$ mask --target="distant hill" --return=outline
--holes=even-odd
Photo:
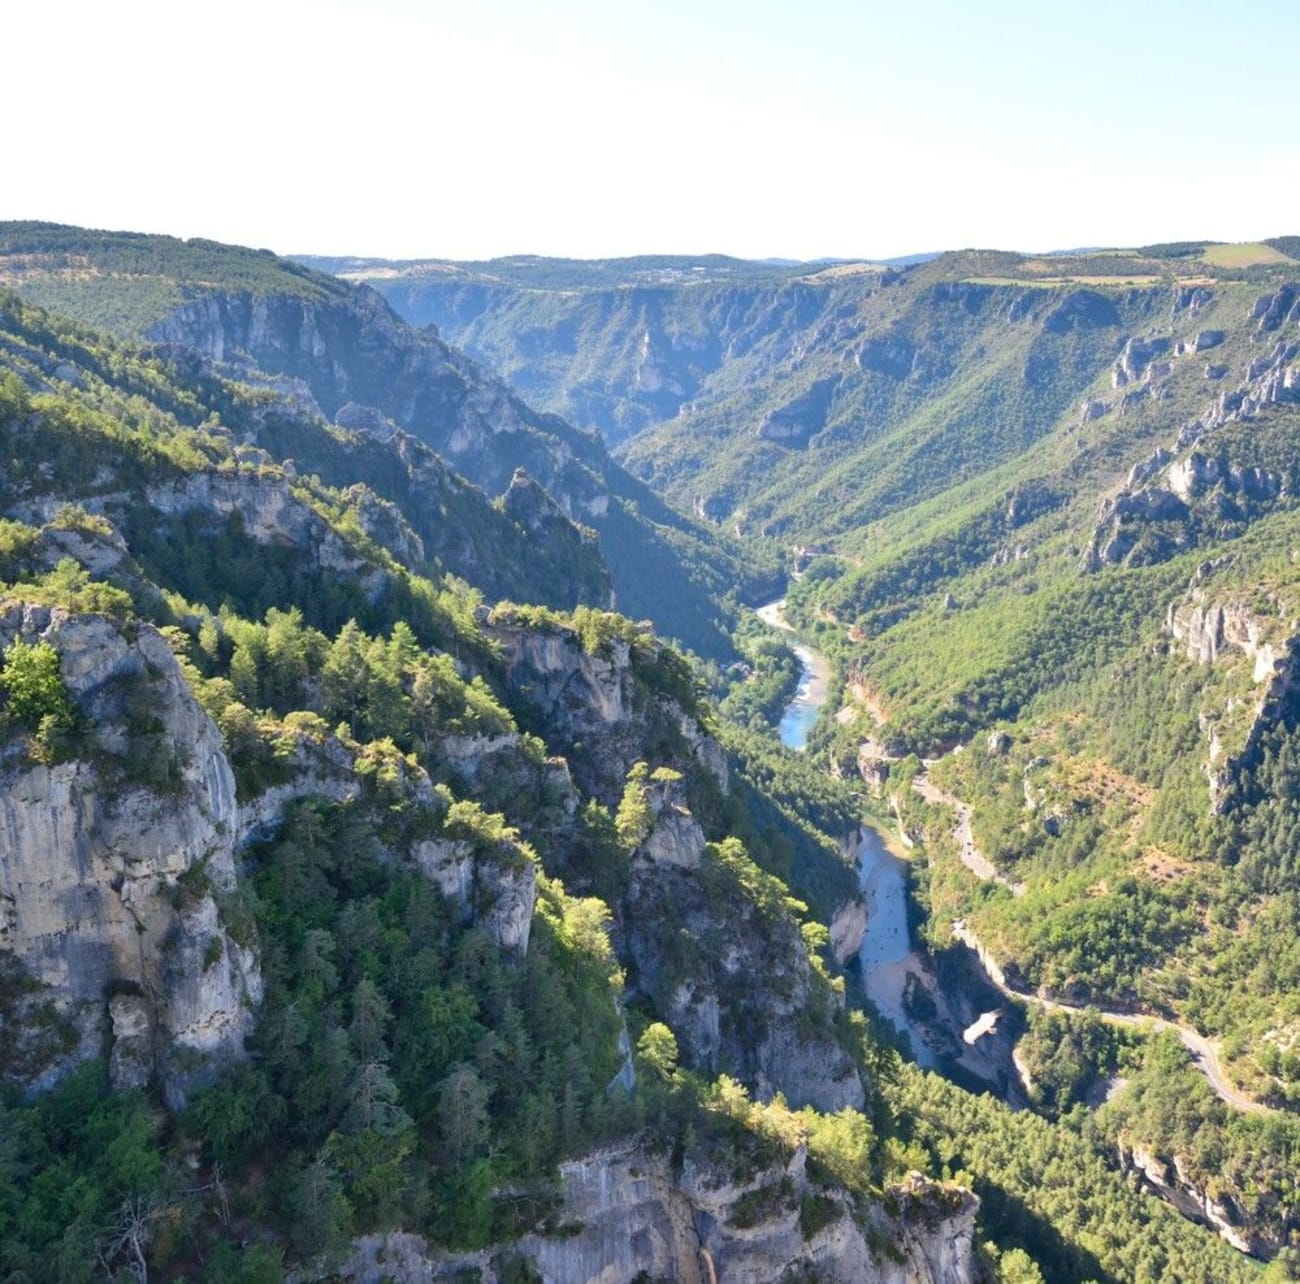
[[[382,433],[405,430],[440,454],[452,468],[493,497],[504,495],[520,467],[553,498],[565,517],[598,530],[621,608],[636,616],[655,619],[662,631],[709,655],[730,654],[716,603],[730,586],[761,594],[778,584],[775,562],[756,549],[742,559],[734,539],[675,512],[609,458],[601,439],[551,414],[537,412],[472,360],[435,335],[403,322],[375,292],[264,252],[206,242],[29,223],[0,224],[0,281],[40,305],[116,334],[199,353],[224,372],[293,392],[311,412],[342,427]]]
[[[1019,988],[1079,1007],[1158,1013],[1217,1043],[1231,1083],[1280,1112],[1265,1119],[1228,1114],[1203,1084],[1191,1089],[1176,1057],[1099,1115],[1099,1125],[1131,1172],[1135,1147],[1162,1157],[1186,1201],[1214,1188],[1238,1209],[1234,1241],[1271,1256],[1300,1224],[1300,1203],[1282,1189],[1300,1154],[1300,1044],[1300,899],[1296,898],[1300,772],[1300,240],[1285,237],[1234,246],[1203,241],[1039,255],[967,249],[900,270],[857,264],[688,282],[621,280],[575,292],[403,269],[373,279],[398,310],[463,344],[537,402],[605,435],[623,462],[657,490],[721,528],[780,542],[803,577],[790,589],[790,613],[841,665],[846,687],[836,718],[822,721],[811,742],[844,776],[862,773],[928,854],[921,880],[931,946],[946,951],[956,919]],[[927,758],[930,784],[969,805],[970,843],[1005,881],[982,881],[953,835],[954,816],[909,787]],[[1038,1074],[1086,1062],[1082,1019],[1022,1044]],[[1059,1101],[1082,1100],[1081,1079]]]

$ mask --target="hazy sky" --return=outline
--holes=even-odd
[[[968,245],[1037,249],[1203,237],[1233,241],[1300,232],[1300,118],[1294,65],[1300,29],[1297,0],[1087,0],[783,0],[659,0],[634,6],[615,0],[311,0],[166,0],[47,0],[9,5],[4,20],[6,113],[0,215],[214,238],[295,252],[470,258],[522,252],[590,257],[641,252],[724,252],[755,257],[883,256]]]

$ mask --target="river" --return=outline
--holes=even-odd
[[[934,1066],[937,1057],[921,1030],[913,1027],[904,1010],[903,998],[909,975],[917,975],[916,983],[926,983],[911,946],[907,920],[906,869],[904,861],[889,851],[880,833],[865,823],[859,833],[856,854],[859,872],[859,884],[867,912],[867,928],[859,954],[863,988],[877,1010],[901,1032],[908,1033],[917,1061],[924,1066]],[[830,664],[825,656],[801,643],[793,646],[803,668],[798,690],[786,709],[779,725],[780,740],[788,747],[803,752],[809,732],[827,701]],[[770,626],[785,632],[794,632],[783,615],[784,598],[759,608],[757,614]]]
[[[995,1028],[998,1013],[957,1012],[954,999],[944,993],[912,945],[907,922],[907,862],[890,851],[881,832],[865,822],[858,833],[856,852],[860,887],[867,914],[867,928],[858,954],[863,991],[881,1016],[909,1039],[916,1062],[931,1069],[943,1062],[954,1063],[992,1083],[1005,1076],[1006,1050],[995,1053],[990,1040],[981,1037]],[[828,699],[830,664],[825,656],[804,644],[793,644],[803,669],[798,689],[780,721],[779,736],[787,748],[805,750],[808,734]],[[771,627],[791,634],[793,630],[783,615],[784,598],[757,609],[758,616]],[[924,1023],[912,1019],[907,1008],[930,1010]],[[974,1037],[961,1039],[963,1030]]]
[[[831,665],[824,655],[801,643],[791,643],[792,647],[801,664],[800,681],[795,695],[785,709],[778,730],[782,743],[797,751],[805,751],[809,733],[827,700]],[[783,598],[758,608],[756,614],[769,626],[787,633],[793,632],[783,613],[785,602]]]

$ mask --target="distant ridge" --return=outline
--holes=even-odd
[[[291,261],[316,270],[350,278],[380,276],[468,278],[543,289],[590,289],[622,284],[699,279],[714,281],[795,277],[829,268],[853,265],[900,268],[917,266],[940,258],[942,252],[932,251],[887,258],[828,256],[804,260],[775,256],[747,260],[719,253],[695,255],[651,254],[620,257],[584,259],[522,254],[479,260],[353,256],[289,255]]]

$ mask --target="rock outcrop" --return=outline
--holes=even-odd
[[[1266,621],[1255,614],[1243,603],[1218,603],[1208,600],[1204,590],[1193,588],[1190,601],[1170,604],[1166,618],[1166,628],[1175,641],[1183,644],[1189,659],[1211,666],[1226,649],[1236,649],[1254,662],[1253,682],[1271,681],[1277,676],[1282,655],[1275,643],[1278,630],[1276,620]]]
[[[488,849],[459,837],[420,841],[412,848],[408,862],[437,885],[443,894],[457,906],[464,920],[481,926],[502,952],[521,957],[527,952],[537,892],[537,865],[531,854],[519,843],[508,838]]]
[[[720,853],[709,850],[692,866],[673,861],[643,862],[637,867],[621,910],[615,940],[627,971],[629,997],[647,997],[676,1034],[684,1064],[707,1074],[728,1073],[744,1082],[758,1099],[767,1100],[779,1091],[794,1105],[810,1104],[827,1111],[862,1106],[866,1097],[856,1067],[827,1027],[839,999],[814,973],[798,925],[785,913],[765,910],[740,893]]]
[[[1161,1197],[1189,1219],[1209,1227],[1240,1251],[1258,1258],[1271,1259],[1289,1242],[1291,1233],[1296,1227],[1294,1217],[1288,1215],[1271,1199],[1251,1201],[1226,1178],[1211,1182],[1197,1177],[1189,1161],[1176,1154],[1169,1158],[1126,1136],[1121,1136],[1117,1146],[1117,1156],[1120,1168],[1138,1188]],[[1248,1207],[1249,1202],[1259,1202],[1259,1207]]]
[[[1254,420],[1269,408],[1300,401],[1300,343],[1281,334],[1267,351],[1246,361],[1241,382],[1217,395],[1196,418],[1186,421],[1168,447],[1162,446],[1132,467],[1124,491],[1105,501],[1082,564],[1086,571],[1135,560],[1158,562],[1195,540],[1194,531],[1150,530],[1153,523],[1183,523],[1190,514],[1176,510],[1170,500],[1191,504],[1203,497],[1220,512],[1240,518],[1240,504],[1269,504],[1288,497],[1289,478],[1259,466],[1239,465],[1196,448],[1224,425]],[[1138,409],[1164,394],[1151,381],[1170,372],[1172,364],[1158,359],[1169,349],[1168,338],[1130,338],[1112,371],[1112,387],[1122,390],[1118,410]],[[1300,286],[1288,285],[1258,300],[1251,315],[1259,322],[1257,339],[1291,325],[1300,309]],[[1194,356],[1223,346],[1230,335],[1223,329],[1204,329],[1175,345],[1174,356]],[[1212,382],[1226,378],[1231,368],[1225,360],[1205,365],[1204,377]],[[1087,423],[1101,402],[1083,401],[1079,422]],[[1182,295],[1175,299],[1174,316],[1185,307],[1197,309],[1201,304],[1181,303]],[[1151,484],[1164,472],[1164,485]]]
[[[1117,389],[1125,387],[1142,379],[1154,359],[1170,349],[1170,339],[1163,337],[1142,338],[1135,335],[1128,340],[1112,371],[1112,387]]]
[[[545,724],[551,749],[568,757],[576,782],[607,806],[617,806],[629,768],[646,754],[647,738],[671,741],[677,749],[707,771],[724,791],[727,785],[726,761],[716,740],[672,698],[652,690],[653,671],[662,656],[662,647],[646,632],[634,643],[625,636],[611,636],[588,650],[576,632],[565,627],[544,628],[515,624],[507,613],[494,612],[485,621],[486,636],[499,646],[507,680],[517,695],[536,709]]]
[[[300,380],[326,416],[345,415],[348,422],[391,421],[409,430],[451,461],[458,470],[492,494],[504,492],[517,465],[526,467],[574,518],[599,517],[607,511],[610,496],[597,471],[606,463],[599,442],[559,421],[536,415],[471,361],[428,332],[401,323],[377,293],[367,288],[314,283],[317,287],[298,294],[259,295],[232,291],[195,291],[147,336],[164,345],[181,345],[240,375],[263,373]]]
[[[588,596],[592,603],[615,609],[615,594],[610,576],[601,558],[598,539],[594,531],[574,524],[551,495],[521,468],[516,470],[501,502],[505,514],[521,526],[531,541],[547,548],[556,560],[565,561],[576,567],[592,563],[598,570],[591,572],[592,579],[599,575],[604,601]]]
[[[70,1033],[62,1054],[40,1068],[33,1082],[46,1085],[79,1059],[108,1053],[119,1084],[134,1085],[157,1073],[168,1101],[178,1105],[191,1087],[240,1054],[262,987],[252,943],[235,939],[223,920],[220,903],[235,887],[234,846],[238,823],[234,781],[216,728],[196,703],[164,638],[149,625],[123,626],[112,619],[11,602],[0,608],[0,644],[47,642],[59,653],[63,680],[83,722],[93,729],[93,740],[68,761],[33,764],[12,740],[0,765],[0,950],[21,968]]]
[[[712,1284],[717,1281],[757,1284],[784,1278],[813,1278],[833,1284],[970,1284],[979,1277],[973,1254],[974,1219],[979,1202],[966,1190],[940,1186],[917,1177],[887,1191],[887,1205],[873,1204],[858,1218],[844,1192],[819,1186],[808,1176],[804,1149],[740,1179],[696,1153],[688,1156],[678,1172],[663,1155],[625,1144],[561,1164],[562,1207],[554,1219],[564,1234],[529,1234],[512,1244],[469,1256],[442,1255],[417,1236],[398,1233],[359,1240],[339,1277],[357,1284],[404,1284],[454,1278],[459,1271],[476,1270],[485,1284],[499,1284],[507,1270],[525,1263],[551,1284],[627,1284],[643,1279],[672,1280],[682,1284]],[[816,1217],[803,1216],[803,1208],[816,1208]]]
[[[281,473],[242,469],[235,471],[212,470],[191,473],[177,483],[152,487],[148,493],[148,504],[162,516],[174,516],[197,510],[216,519],[238,515],[245,533],[259,544],[293,545],[316,570],[332,575],[356,577],[370,596],[380,592],[385,574],[348,546],[329,523],[294,493],[290,479]],[[401,561],[415,566],[424,558],[423,544],[394,508],[359,485],[351,490],[368,534]]]
[[[1188,509],[1184,501],[1171,490],[1158,487],[1145,487],[1131,492],[1126,490],[1102,502],[1097,525],[1082,558],[1082,566],[1085,571],[1095,571],[1106,565],[1116,565],[1131,560],[1148,528],[1156,523],[1179,522],[1188,517]]]
[[[646,791],[646,799],[649,812],[649,833],[639,848],[636,856],[654,864],[686,870],[698,869],[706,844],[705,836],[702,828],[687,807],[680,779],[652,779]]]
[[[842,904],[833,916],[829,927],[832,955],[842,967],[859,953],[867,928],[867,916],[865,904],[860,896]]]
[[[767,415],[759,427],[758,435],[765,440],[784,445],[803,446],[825,426],[831,403],[839,383],[838,377],[816,381],[806,392]]]
[[[144,522],[140,498],[150,511],[149,523],[198,514],[215,529],[234,518],[245,536],[256,543],[281,549],[292,548],[305,568],[322,575],[355,579],[369,598],[377,598],[390,578],[373,556],[352,545],[294,489],[291,476],[280,469],[254,466],[194,470],[148,488],[143,497],[122,493],[88,496],[79,501],[86,511],[117,523]],[[128,553],[120,535],[92,537],[76,529],[58,530],[58,515],[64,501],[55,496],[11,507],[9,515],[34,523],[51,523],[41,535],[52,556],[71,555],[95,575],[120,574]],[[404,565],[419,566],[425,555],[423,543],[394,506],[359,484],[346,492],[351,512],[366,535]]]
[[[1169,467],[1167,474],[1169,489],[1185,502],[1218,485],[1252,500],[1271,500],[1278,496],[1282,488],[1282,477],[1258,467],[1225,467],[1216,459],[1207,457],[1196,450],[1187,456]]]
[[[1224,745],[1220,725],[1224,709],[1202,712],[1201,728],[1209,733],[1209,751],[1205,769],[1210,780],[1211,810],[1217,814],[1225,807],[1224,792],[1237,767],[1250,759],[1263,735],[1276,724],[1300,674],[1300,628],[1293,622],[1260,616],[1242,602],[1215,602],[1194,578],[1187,600],[1169,605],[1165,629],[1192,661],[1212,667],[1231,651],[1241,654],[1252,664],[1251,681],[1256,689],[1243,728],[1230,746]]]
[[[1300,283],[1286,283],[1275,292],[1263,296],[1256,301],[1252,311],[1252,319],[1258,320],[1258,329],[1263,332],[1275,331],[1284,325],[1300,323]]]

